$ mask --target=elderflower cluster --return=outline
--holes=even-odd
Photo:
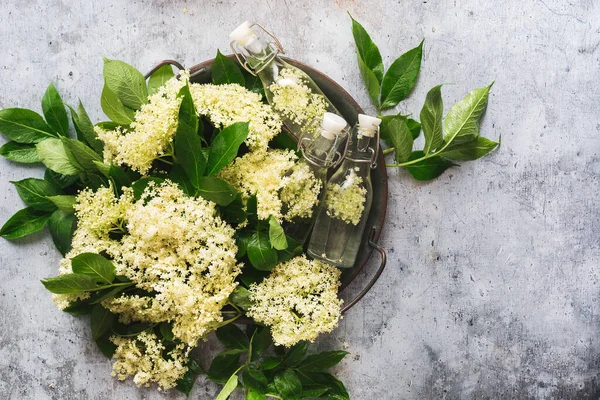
[[[156,383],[160,389],[166,390],[175,387],[178,380],[182,378],[187,371],[188,353],[185,349],[185,345],[180,344],[165,354],[165,347],[154,333],[143,332],[135,337],[111,337],[111,341],[116,345],[112,375],[123,381],[131,375],[136,386],[148,386],[152,383]]]
[[[284,68],[281,71],[277,81],[270,85],[269,89],[273,94],[272,102],[273,108],[295,124],[302,125],[309,123],[315,118],[320,117],[327,111],[327,103],[323,95],[313,92],[307,85],[307,76],[302,72],[293,68]]]
[[[279,196],[286,209],[285,216],[286,220],[291,220],[295,218],[310,218],[316,205],[317,206],[322,187],[321,179],[317,179],[309,167],[306,163],[297,163],[287,175],[287,181],[281,190]]]
[[[367,189],[362,186],[363,179],[351,170],[345,181],[341,184],[332,184],[328,185],[325,197],[325,202],[328,215],[332,218],[341,220],[349,224],[356,225],[360,222],[365,206]]]
[[[130,188],[119,198],[114,197],[112,188],[101,188],[95,192],[88,189],[79,193],[75,207],[78,223],[72,242],[72,249],[61,263],[61,274],[70,272],[70,259],[83,252],[103,252],[113,259],[118,274],[126,276],[147,294],[125,295],[104,301],[103,305],[111,311],[120,315],[120,319],[123,323],[172,321],[174,337],[193,347],[199,339],[215,329],[222,320],[221,309],[236,286],[235,279],[240,270],[235,257],[237,250],[233,236],[235,231],[219,217],[214,204],[202,198],[187,197],[173,182],[166,181],[158,186],[150,182],[139,200],[135,200]],[[64,307],[74,298],[56,297],[57,305]]]
[[[316,260],[311,261],[304,256],[298,256],[287,262],[277,265],[268,277],[259,284],[253,284],[250,288],[250,298],[253,303],[247,314],[258,322],[270,326],[274,342],[279,345],[291,346],[303,340],[314,341],[320,333],[330,332],[335,328],[340,317],[342,300],[337,295],[339,284],[340,272],[337,268]]]
[[[219,128],[223,128],[238,122],[249,122],[248,136],[245,142],[251,151],[265,151],[268,146],[268,142],[281,131],[281,122],[277,114],[267,105],[261,102],[261,95],[252,92],[237,84],[214,85],[210,84],[192,84],[190,88],[191,94],[198,113],[207,117],[213,125]]]
[[[164,155],[170,147],[176,132],[178,124],[178,113],[181,102],[178,92],[188,82],[188,75],[183,74],[180,79],[172,78],[161,87],[152,95],[148,97],[148,103],[143,105],[135,114],[134,120],[128,128],[118,127],[113,130],[106,130],[98,126],[94,127],[98,137],[104,144],[104,159],[106,163],[125,164],[142,174],[146,174],[151,167],[154,160]]]
[[[218,176],[231,184],[246,198],[256,194],[258,207],[257,211],[259,219],[267,219],[271,214],[280,221],[285,220],[289,221],[298,216],[302,217],[311,216],[313,208],[318,202],[321,183],[315,177],[308,167],[301,167],[295,168],[298,158],[292,150],[271,149],[264,152],[254,152],[235,159],[233,163],[229,165],[219,172]],[[297,191],[301,189],[307,190]]]

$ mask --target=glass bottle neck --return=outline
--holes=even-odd
[[[364,161],[362,160],[372,160],[376,148],[375,143],[377,139],[376,131],[364,129],[357,125],[353,129],[349,140],[348,151],[346,155],[347,159]]]

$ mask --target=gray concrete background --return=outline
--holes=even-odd
[[[388,222],[381,241],[389,252],[389,267],[371,293],[345,317],[331,337],[320,340],[313,350],[349,345],[350,356],[336,370],[354,399],[592,399],[600,398],[600,269],[600,218],[598,197],[600,166],[600,98],[599,81],[600,7],[595,0],[480,1],[474,0],[406,1],[228,1],[4,0],[0,5],[0,108],[18,106],[40,110],[40,98],[51,80],[71,105],[80,97],[95,121],[103,119],[100,106],[102,56],[123,59],[146,71],[158,60],[172,57],[188,65],[213,57],[217,48],[228,51],[227,34],[244,19],[261,21],[276,33],[291,56],[320,69],[344,86],[366,109],[372,111],[358,72],[347,10],[360,20],[380,47],[387,67],[397,56],[425,39],[423,68],[415,92],[398,110],[418,114],[427,90],[438,83],[452,83],[442,89],[447,108],[470,90],[495,81],[481,134],[494,139],[502,135],[502,147],[489,157],[451,169],[434,183],[415,183],[404,171],[391,170]],[[121,383],[110,377],[110,364],[91,343],[88,322],[57,311],[39,280],[55,274],[59,257],[46,232],[19,241],[0,240],[0,399],[181,399],[182,395],[137,389],[131,382]],[[1,222],[23,206],[9,180],[42,175],[41,169],[18,166],[0,159]],[[214,398],[217,387],[200,377],[191,398]],[[206,353],[217,346],[212,339],[204,347]]]

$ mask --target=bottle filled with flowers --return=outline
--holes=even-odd
[[[307,191],[315,192],[313,198],[321,199],[321,195],[327,179],[327,170],[343,157],[337,150],[346,139],[348,135],[348,126],[346,121],[341,117],[335,114],[327,112],[320,118],[314,119],[310,124],[306,125],[299,139],[298,147],[302,154],[302,158],[286,174],[285,179],[289,180],[285,188],[281,191],[280,196],[287,215],[296,215],[294,219],[284,222],[283,227],[286,234],[300,243],[304,243],[308,237],[311,228],[314,223],[319,203],[314,203],[310,205],[298,204],[298,200],[307,197],[297,195]],[[296,208],[303,211],[298,213],[292,208]],[[315,179],[304,179],[305,175]]]
[[[359,113],[358,124],[354,126],[350,135],[347,152],[340,167],[326,184],[323,196],[323,205],[319,208],[308,248],[309,255],[316,259],[321,260],[341,268],[349,268],[354,265],[359,249],[362,237],[367,221],[373,197],[370,170],[374,168],[379,149],[379,129],[380,119]]]
[[[279,55],[283,49],[278,39],[261,26],[245,21],[230,34],[231,41],[231,47],[239,62],[248,72],[259,77],[263,85],[267,101],[279,115],[285,125],[295,137],[299,138],[303,131],[303,127],[308,124],[314,119],[322,117],[325,112],[329,112],[340,115],[335,107],[324,94],[318,86],[305,72],[283,60]]]

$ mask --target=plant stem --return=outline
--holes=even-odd
[[[395,148],[394,147],[390,147],[390,148],[383,150],[383,155],[386,155],[394,152],[395,150]]]
[[[401,163],[393,164],[386,164],[386,167],[403,167],[411,165],[432,157],[437,155],[441,153],[449,146],[452,141],[451,139],[450,141],[446,143],[443,147],[434,153],[427,154],[424,156],[417,159],[412,160]]]
[[[278,399],[283,400],[283,398],[274,394],[270,394],[269,393],[265,394],[266,397],[270,397]]]

